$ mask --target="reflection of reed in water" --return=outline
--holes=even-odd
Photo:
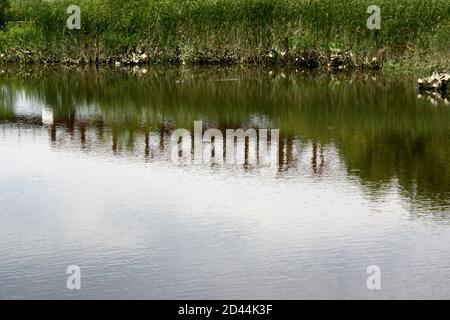
[[[72,116],[66,119],[55,118],[53,122],[47,126],[49,131],[50,141],[55,148],[64,148],[76,140],[80,148],[89,150],[95,147],[110,145],[112,153],[117,155],[126,154],[143,154],[144,159],[169,159],[174,146],[171,140],[172,134],[176,129],[170,121],[162,121],[159,126],[150,128],[144,127],[139,130],[130,130],[126,128],[111,127],[103,121],[88,122],[75,120]],[[276,149],[276,162],[281,172],[291,167],[296,158],[295,151],[293,147],[294,137],[282,135],[282,139],[277,139],[276,143],[271,139],[270,130],[268,136],[263,140],[258,132],[255,140],[245,136],[243,149],[235,138],[234,156],[236,162],[245,166],[259,165],[269,161],[261,158],[265,150],[270,157],[270,150]],[[223,159],[227,159],[227,144],[220,141],[213,136],[210,142],[202,141],[202,155],[209,159],[203,159],[204,163],[216,165],[226,161],[216,161],[222,153]],[[189,145],[189,154],[194,155],[194,142]],[[225,138],[227,134],[225,127],[220,125],[222,134]],[[262,148],[263,143],[267,144],[266,148]],[[41,125],[37,121],[34,125]]]
[[[88,121],[84,119],[79,119],[73,114],[67,114],[63,117],[54,115],[51,123],[44,123],[37,117],[20,117],[16,119],[18,124],[30,125],[39,127],[43,125],[48,128],[51,143],[54,148],[78,147],[87,151],[94,149],[110,150],[115,155],[133,154],[137,156],[142,155],[145,160],[160,159],[170,160],[170,156],[173,146],[171,140],[171,136],[175,129],[173,123],[167,120],[161,121],[157,127],[143,127],[138,130],[108,125],[104,120],[99,119]],[[270,145],[274,142],[270,138],[270,129],[266,142],[269,149],[276,148],[278,171],[286,171],[295,167],[298,161],[299,143],[298,139],[291,135],[280,133],[280,137],[275,145]],[[256,143],[246,136],[245,147],[239,156],[244,158],[243,166],[248,168],[251,164],[249,160],[256,155],[258,164],[262,163],[260,150],[261,146],[260,136],[258,134]],[[323,173],[325,159],[322,145],[318,146],[317,142],[312,142],[311,147],[311,173],[319,175]],[[205,159],[205,163],[218,164],[214,159],[221,151],[226,156],[226,144],[220,144],[221,149],[217,149],[217,141],[211,140],[210,159]],[[226,126],[218,125],[224,137],[226,137]],[[190,153],[194,153],[194,146],[192,142]]]
[[[393,186],[400,186],[400,192],[416,206],[431,206],[430,210],[440,210],[448,205],[448,188],[445,161],[445,149],[439,148],[441,154],[431,154],[428,150],[434,150],[442,144],[439,140],[429,141],[424,138],[405,143],[403,136],[374,136],[372,141],[366,141],[362,147],[356,140],[346,145],[340,144],[338,139],[329,143],[313,139],[306,139],[281,131],[277,148],[279,162],[275,172],[297,179],[305,176],[320,177],[325,181],[357,176],[370,196],[384,195]],[[159,123],[159,126],[142,127],[138,130],[111,125],[100,119],[93,121],[87,121],[70,118],[54,117],[54,122],[44,124],[36,117],[27,117],[21,116],[9,122],[13,128],[19,130],[17,136],[21,135],[21,128],[34,128],[33,130],[48,130],[49,139],[53,148],[71,150],[75,149],[82,152],[134,158],[138,161],[162,163],[172,163],[171,158],[172,145],[171,135],[175,128],[171,122],[166,120]],[[245,159],[248,159],[252,148],[248,142],[245,148]],[[376,183],[368,183],[363,179],[374,180],[381,176],[386,180],[381,180]],[[245,164],[240,166],[247,171],[258,167]],[[396,172],[401,172],[397,180],[387,180]],[[421,162],[435,164],[425,170]],[[407,188],[411,182],[413,185],[411,194]],[[430,196],[431,190],[438,190]],[[211,166],[218,166],[213,161]],[[215,153],[211,152],[210,156],[214,157]],[[222,150],[226,151],[225,145]],[[352,155],[356,150],[357,154]]]
[[[319,165],[317,165],[318,151],[318,147],[316,142],[315,141],[312,145],[312,151],[313,155],[311,160],[312,164],[313,172],[316,174],[320,174],[323,172],[324,162],[323,148],[322,144],[319,148],[319,154],[320,160]]]
[[[64,135],[65,126],[73,128],[72,115],[76,114],[76,123],[86,122],[84,137],[77,124],[76,130],[77,148],[88,151],[94,148],[122,155],[133,153],[140,157],[144,155],[148,161],[162,157],[170,141],[170,135],[174,128],[168,118],[179,127],[189,128],[196,119],[208,119],[208,126],[221,129],[243,127],[273,127],[281,129],[279,145],[279,170],[284,173],[301,166],[301,172],[312,170],[310,175],[325,176],[337,171],[328,151],[331,145],[345,170],[367,189],[367,194],[384,196],[389,188],[397,185],[404,196],[417,203],[431,203],[437,206],[450,204],[450,147],[448,149],[450,112],[448,108],[435,108],[428,102],[416,97],[415,87],[397,79],[374,79],[370,77],[348,81],[344,78],[324,76],[320,78],[290,74],[281,78],[269,76],[263,69],[256,74],[234,71],[224,74],[214,72],[206,76],[200,75],[161,72],[157,75],[138,78],[107,72],[54,73],[46,76],[37,73],[26,79],[9,75],[0,86],[4,96],[0,100],[0,121],[20,122],[24,123],[37,118],[20,116],[15,107],[23,104],[19,96],[25,96],[30,105],[48,106],[53,113],[55,127],[51,128],[51,139],[57,147],[66,144]],[[240,82],[215,82],[210,78],[241,78]],[[249,154],[251,149],[248,145],[245,154]]]
[[[108,151],[117,156],[131,154],[140,157],[147,161],[152,160],[170,160],[172,151],[174,146],[171,140],[172,133],[175,129],[170,122],[162,122],[158,128],[143,128],[139,132],[123,130],[111,129],[104,122],[99,121],[92,125],[86,122],[62,121],[58,119],[48,127],[49,133],[53,148],[65,148],[76,142],[78,147],[87,151],[104,146],[103,151]],[[270,137],[263,142],[267,144],[267,150],[276,149],[278,171],[282,172],[297,168],[300,161],[299,154],[301,150],[304,154],[309,147],[310,159],[310,172],[314,175],[324,174],[325,162],[324,145],[314,142],[301,146],[300,141],[293,136],[280,133],[280,139],[274,144]],[[261,143],[259,135],[256,143],[246,137],[242,155],[235,152],[234,156],[243,158],[236,163],[242,163],[242,166],[248,168],[265,164],[261,159]],[[203,142],[203,157],[209,156],[209,159],[203,159],[203,163],[208,163],[213,166],[226,165],[226,161],[216,161],[218,153],[222,152],[225,160],[227,151],[226,144],[219,142],[213,138],[210,146]],[[194,144],[190,141],[190,155],[194,155]],[[257,156],[257,162],[253,163],[249,161],[253,156]],[[222,135],[226,136],[226,129],[221,129]]]

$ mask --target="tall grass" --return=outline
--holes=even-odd
[[[9,9],[10,4],[9,0],[0,0],[0,29],[4,27],[6,23],[7,18],[6,17],[6,13],[7,9]]]
[[[38,48],[52,54],[76,57],[82,55],[114,55],[126,53],[138,47],[147,52],[153,60],[161,60],[198,62],[207,61],[260,61],[270,53],[295,55],[306,50],[315,50],[319,52],[351,51],[360,55],[370,56],[376,53],[386,55],[424,54],[437,51],[448,52],[450,35],[450,1],[444,0],[229,0],[12,0],[10,20],[21,20],[21,24],[11,21],[6,29],[0,36],[0,50],[26,46],[32,48]],[[66,8],[72,4],[80,5],[82,12],[82,30],[71,30],[66,29]],[[382,24],[381,30],[367,30],[367,6],[376,3],[381,8]]]

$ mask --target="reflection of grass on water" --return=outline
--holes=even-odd
[[[16,51],[21,52],[15,58],[27,60],[27,55],[21,49],[32,49],[32,55],[40,53],[44,58],[65,57],[94,59],[126,53],[140,46],[149,56],[150,60],[178,62],[255,62],[284,60],[302,53],[306,50],[315,51],[322,55],[346,51],[350,51],[361,57],[378,57],[381,61],[386,58],[405,57],[399,67],[411,68],[415,62],[420,64],[424,55],[430,58],[429,63],[445,63],[448,59],[450,32],[450,2],[446,0],[377,0],[376,4],[381,8],[382,28],[376,31],[366,29],[367,7],[375,3],[370,0],[218,0],[58,0],[8,0],[12,4],[5,17],[9,22],[4,31],[0,33],[0,49],[10,53]],[[82,8],[82,30],[70,32],[66,27],[66,7],[76,3]],[[0,9],[1,18],[5,10]]]
[[[13,94],[8,90],[4,86],[0,85],[0,119],[3,120],[10,120],[14,119],[15,115],[13,105],[14,107],[14,99],[15,101]]]
[[[251,120],[257,118],[268,119],[270,128],[280,128],[282,137],[312,142],[321,147],[331,143],[336,145],[349,173],[358,176],[363,184],[379,189],[379,193],[394,180],[398,181],[403,191],[411,200],[420,202],[432,198],[432,206],[448,205],[450,200],[450,149],[448,145],[450,134],[450,109],[444,105],[434,107],[426,101],[416,98],[416,93],[408,81],[368,76],[351,78],[322,75],[318,78],[289,72],[271,74],[262,70],[242,71],[238,69],[209,71],[208,75],[180,69],[150,71],[145,77],[104,71],[33,73],[27,77],[9,75],[0,79],[0,87],[4,86],[10,90],[23,90],[27,96],[53,108],[55,120],[62,124],[72,122],[77,111],[96,107],[99,115],[90,125],[97,126],[101,123],[113,133],[118,144],[122,143],[131,148],[134,144],[133,140],[142,136],[144,132],[160,131],[163,123],[169,123],[177,128],[192,128],[195,119],[223,129],[259,125]],[[241,81],[216,81],[216,79],[239,78]]]

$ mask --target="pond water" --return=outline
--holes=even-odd
[[[394,78],[373,74],[354,76],[304,73],[292,70],[246,69],[236,68],[218,69],[152,69],[129,72],[110,69],[42,69],[1,70],[0,84],[0,299],[27,298],[250,299],[310,299],[450,298],[450,106],[417,97],[413,78]],[[174,162],[171,137],[174,130],[183,128],[194,134],[194,121],[202,121],[203,129],[216,128],[225,135],[226,129],[279,129],[279,139],[267,142],[276,155],[276,163],[249,163],[249,154],[260,150],[249,140],[242,155],[244,164]],[[81,267],[81,290],[67,290],[66,270],[71,264]],[[373,265],[380,267],[381,289],[369,290],[367,268]],[[217,141],[216,156],[223,150]]]

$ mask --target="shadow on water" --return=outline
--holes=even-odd
[[[280,128],[278,174],[294,170],[298,165],[302,154],[307,148],[310,169],[313,175],[320,176],[333,169],[327,166],[328,159],[324,150],[331,147],[336,149],[349,177],[356,177],[365,193],[371,197],[380,197],[386,194],[392,186],[397,185],[412,207],[422,207],[436,211],[446,211],[450,203],[450,149],[448,145],[450,134],[450,108],[444,104],[436,106],[417,98],[413,79],[384,78],[376,74],[353,76],[324,74],[316,75],[302,73],[294,70],[228,69],[160,69],[121,71],[82,69],[25,71],[8,70],[0,76],[0,118],[3,127],[10,124],[48,128],[53,147],[64,147],[65,138],[77,139],[82,150],[105,149],[107,153],[122,155],[129,153],[140,154],[146,161],[166,159],[170,148],[170,136],[175,128],[186,128],[192,131],[194,120],[202,120],[205,128],[218,128],[223,132],[228,128]]]

